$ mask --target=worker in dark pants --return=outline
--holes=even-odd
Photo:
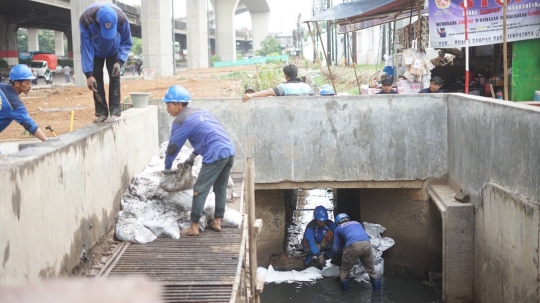
[[[209,191],[212,187],[215,194],[215,212],[214,219],[208,228],[221,232],[221,221],[224,216],[226,200],[227,187],[231,169],[233,165],[235,152],[234,145],[220,123],[206,109],[187,107],[191,100],[189,92],[183,86],[171,86],[167,92],[162,102],[166,103],[168,113],[175,118],[172,126],[171,135],[167,149],[165,161],[165,174],[175,173],[171,169],[174,160],[187,140],[189,140],[194,150],[185,164],[194,165],[194,160],[198,155],[202,156],[202,166],[193,189],[193,195],[192,208],[190,217],[191,223],[190,227],[182,231],[182,235],[189,236],[199,236],[199,223]]]
[[[332,248],[332,254],[337,257],[342,253],[340,269],[340,279],[342,290],[349,290],[349,275],[351,270],[359,258],[365,270],[369,276],[374,290],[380,290],[380,279],[377,275],[374,269],[374,258],[369,237],[360,223],[355,221],[351,221],[347,214],[341,213],[336,216],[337,226],[334,233],[334,244]]]
[[[132,46],[131,36],[129,23],[127,17],[119,7],[111,3],[98,2],[89,6],[83,13],[80,18],[79,23],[81,35],[81,58],[83,71],[87,79],[87,87],[94,92],[95,114],[98,117],[92,122],[96,123],[117,121],[121,114],[120,97],[120,74],[121,68],[127,59]],[[106,65],[110,80],[109,85],[109,106],[107,106],[105,95],[103,76],[103,66]]]
[[[333,244],[334,230],[336,226],[334,222],[328,218],[328,214],[327,209],[323,206],[317,206],[313,211],[314,219],[307,224],[301,243],[305,253],[304,265],[309,267],[314,256],[318,258],[319,267],[324,267],[325,263],[325,258],[328,259],[331,257],[331,249]]]

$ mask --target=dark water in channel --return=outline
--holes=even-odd
[[[339,283],[336,278],[326,278],[313,283],[309,283],[301,282],[297,283],[265,284],[261,298],[261,303],[288,302],[354,302],[377,303],[381,302],[412,303],[439,303],[441,302],[432,288],[424,284],[422,279],[418,279],[407,277],[389,275],[385,275],[382,281],[382,287],[380,291],[373,291],[370,284],[366,282],[358,282],[351,280],[350,289],[348,292],[341,290]]]

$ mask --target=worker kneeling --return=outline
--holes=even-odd
[[[207,109],[187,107],[191,100],[189,92],[183,86],[171,86],[167,92],[162,102],[166,103],[168,113],[175,118],[172,125],[171,136],[165,158],[165,174],[175,173],[171,169],[174,160],[187,140],[189,140],[194,150],[185,163],[193,166],[195,157],[202,155],[202,166],[193,189],[192,211],[190,216],[191,222],[190,227],[182,232],[184,236],[199,236],[199,224],[208,194],[212,187],[215,194],[215,213],[213,221],[208,228],[221,232],[221,220],[224,216],[226,200],[227,187],[231,169],[233,165],[235,152],[234,145],[217,119],[211,115]]]
[[[314,211],[314,219],[308,224],[304,233],[304,237],[302,240],[302,245],[305,253],[304,264],[306,266],[310,266],[313,256],[317,257],[319,262],[319,266],[325,266],[325,257],[329,259],[331,256],[331,250],[334,239],[334,230],[337,226],[333,221],[328,219],[328,214],[327,209],[323,206],[317,206]]]
[[[342,213],[337,215],[336,221],[338,225],[335,230],[334,243],[332,250],[334,256],[338,255],[342,252],[342,257],[340,269],[340,280],[342,289],[349,290],[349,275],[351,270],[359,258],[366,272],[370,277],[371,283],[374,290],[380,290],[380,281],[374,269],[374,258],[369,237],[360,223],[355,221],[351,221],[347,214]]]

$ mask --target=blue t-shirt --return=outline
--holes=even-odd
[[[334,254],[340,251],[344,248],[346,248],[353,243],[357,242],[366,241],[370,241],[369,237],[360,223],[355,221],[349,221],[341,224],[336,227],[334,234],[334,244],[332,250]]]
[[[235,154],[234,145],[220,123],[206,109],[185,107],[178,115],[173,122],[169,144],[165,160],[165,168],[170,169],[174,160],[187,139],[194,149],[194,154],[203,156],[203,164],[211,164],[218,160],[227,158]]]
[[[1,103],[0,110],[0,132],[1,132],[10,125],[12,121],[15,121],[23,126],[27,131],[33,135],[38,128],[38,126],[35,122],[29,115],[23,103],[18,96],[17,92],[13,88],[11,85],[0,83],[0,99]]]
[[[328,231],[334,232],[336,225],[332,220],[326,220],[324,227],[319,227],[316,220],[314,218],[306,227],[304,234],[304,238],[309,242],[311,252],[315,255],[319,255],[319,250],[316,245],[316,243],[321,243],[321,242]]]

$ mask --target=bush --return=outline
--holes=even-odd
[[[260,91],[275,87],[280,83],[284,81],[283,71],[282,73],[283,64],[267,64],[263,65],[259,65],[257,69],[258,71],[258,78],[256,74],[249,75],[248,73],[244,73],[241,81],[242,85],[240,94],[244,94],[245,87],[250,86],[254,87],[256,91]]]
[[[8,67],[8,65],[7,61],[2,58],[0,58],[0,70],[5,69],[9,68]]]
[[[220,57],[216,55],[212,56],[210,58],[210,63],[213,64],[215,62],[219,62],[221,61],[221,57]]]
[[[63,67],[67,65],[71,67],[69,68],[73,68],[74,66],[73,59],[59,59],[58,61],[58,65]]]

